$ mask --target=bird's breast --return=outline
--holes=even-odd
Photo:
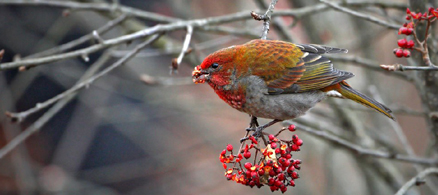
[[[242,86],[234,85],[230,85],[232,84],[220,86],[209,83],[219,97],[228,104],[232,107],[240,111],[242,111],[242,109],[246,101],[245,94],[245,90]]]

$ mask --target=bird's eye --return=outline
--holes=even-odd
[[[212,62],[211,67],[215,69],[218,68],[219,64],[217,63],[213,63]]]

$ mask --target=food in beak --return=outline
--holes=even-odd
[[[206,73],[202,73],[201,70],[200,66],[198,66],[200,65],[196,66],[192,73],[193,82],[196,84],[200,83],[204,83],[206,80],[207,75]]]

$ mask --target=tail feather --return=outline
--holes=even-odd
[[[365,106],[369,107],[385,115],[393,120],[395,120],[394,116],[391,114],[392,112],[389,108],[380,103],[375,100],[364,95],[350,87],[344,80],[343,82],[339,83],[340,87],[335,90],[342,94],[345,98],[350,99]]]

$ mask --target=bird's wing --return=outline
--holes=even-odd
[[[303,53],[300,48],[291,43],[280,41],[254,40],[245,44],[246,51],[243,56],[239,56],[238,61],[243,61],[250,65],[250,74],[259,76],[266,82],[270,94],[276,94],[281,93],[284,89],[289,87],[298,81],[304,74],[305,69],[303,60],[301,57]]]
[[[337,48],[332,47],[323,45],[312,44],[308,45],[304,44],[294,44],[304,52],[307,52],[317,54],[322,54],[341,53],[347,53],[348,51],[347,49]]]
[[[298,80],[295,80],[293,84],[287,87],[283,88],[271,84],[279,82],[286,80],[281,78],[268,84],[268,90],[269,94],[278,94],[297,93],[315,90],[320,90],[332,85],[340,82],[354,76],[352,73],[335,69],[332,63],[329,59],[325,57],[320,55],[326,53],[346,53],[348,50],[318,45],[296,45],[303,53],[299,61],[303,66],[299,66],[301,70],[304,69],[301,73]]]
[[[317,54],[311,53],[306,53],[303,56],[304,65],[306,69],[303,76],[292,87],[294,87],[295,92],[302,92],[314,90],[319,90],[337,83],[350,78],[354,76],[354,74],[349,72],[338,70],[332,67],[334,66],[329,59],[323,56]]]

